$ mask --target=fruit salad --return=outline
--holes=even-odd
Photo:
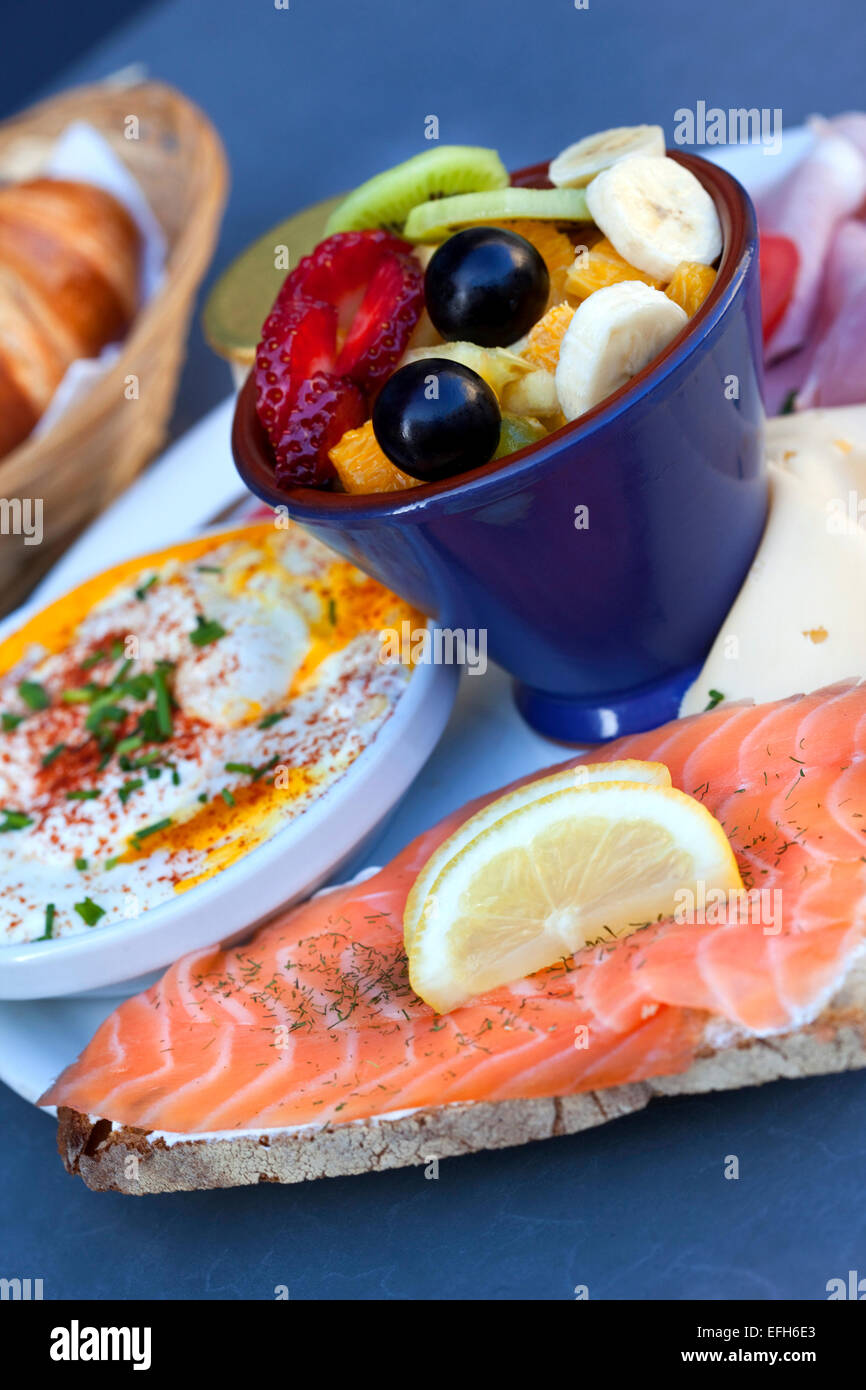
[[[497,152],[483,148],[440,145],[364,182],[330,214],[324,239],[287,275],[263,327],[254,367],[257,414],[273,448],[277,484],[382,494],[455,477],[521,450],[586,413],[628,382],[669,345],[704,301],[714,282],[723,237],[715,203],[694,174],[666,154],[662,127],[648,125],[603,131],[572,144],[549,164],[547,188],[513,186]]]

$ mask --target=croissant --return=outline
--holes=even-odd
[[[39,178],[0,189],[0,458],[23,441],[38,422],[69,365],[76,359],[97,356],[105,345],[125,336],[137,309],[141,238],[129,212],[110,194],[89,184]]]

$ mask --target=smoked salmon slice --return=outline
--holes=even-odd
[[[675,786],[702,801],[723,824],[760,919],[716,921],[711,903],[689,920],[659,922],[603,947],[590,947],[558,965],[438,1017],[410,989],[400,923],[412,879],[435,847],[490,797],[469,804],[411,843],[390,865],[365,881],[318,896],[259,930],[246,945],[198,951],[179,960],[151,989],[122,1003],[40,1101],[143,1130],[185,1135],[342,1122],[455,1103],[568,1095],[682,1072],[713,1038],[772,1037],[815,1020],[839,988],[866,940],[866,684],[853,682],[761,706],[729,705],[612,743],[592,760],[637,758],[667,763]]]

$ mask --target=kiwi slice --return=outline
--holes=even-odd
[[[327,235],[341,231],[385,228],[399,234],[409,213],[418,205],[450,195],[504,188],[509,182],[508,174],[497,152],[489,148],[451,145],[434,147],[369,179],[346,197],[329,217],[325,231]]]
[[[525,417],[507,413],[503,413],[501,418],[500,437],[493,459],[498,460],[508,456],[544,437],[548,432],[540,422],[532,417]]]
[[[442,241],[458,227],[488,222],[496,223],[504,219],[536,219],[560,222],[591,222],[584,188],[537,189],[518,187],[508,187],[489,191],[468,193],[431,200],[413,208],[408,217],[402,234],[411,241]]]
[[[274,227],[250,246],[230,264],[209,293],[203,312],[203,329],[210,346],[220,355],[243,366],[253,362],[263,323],[287,274],[286,261],[289,269],[295,268],[302,257],[310,253],[323,237],[328,216],[342,199],[341,195],[307,207]]]

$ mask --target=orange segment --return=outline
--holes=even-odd
[[[701,263],[691,262],[681,262],[677,267],[671,280],[665,290],[665,294],[684,309],[690,318],[701,305],[714,284],[716,273],[712,267]]]
[[[575,308],[567,303],[562,302],[549,309],[530,331],[523,357],[538,367],[551,371],[556,369],[562,339],[575,313]]]
[[[582,300],[598,289],[625,281],[637,280],[656,288],[660,288],[660,282],[634,267],[621,256],[607,238],[602,238],[588,249],[578,254],[566,277],[566,289],[569,294]]]
[[[574,260],[574,248],[568,236],[557,229],[555,225],[538,219],[503,220],[501,226],[523,237],[533,245],[544,260],[550,275],[552,301],[556,302],[564,296],[566,275]]]
[[[363,494],[401,490],[418,485],[418,480],[399,470],[387,457],[378,444],[373,431],[372,421],[367,421],[359,428],[347,431],[328,453],[346,493]]]

